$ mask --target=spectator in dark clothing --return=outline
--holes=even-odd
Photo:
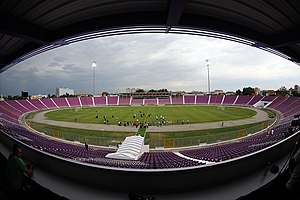
[[[291,154],[293,155],[290,159],[289,164],[291,172],[291,176],[287,183],[286,182],[286,186],[288,193],[288,195],[293,199],[300,199],[300,147],[300,136],[299,134],[297,140],[294,150],[295,151]]]
[[[30,186],[26,184],[26,176],[30,178],[33,174],[33,166],[32,162],[28,162],[27,165],[25,163],[22,158],[23,152],[21,147],[14,143],[13,148],[13,153],[9,155],[9,156],[6,167],[6,183],[9,189],[10,189],[18,194],[25,192],[27,192],[30,188]]]

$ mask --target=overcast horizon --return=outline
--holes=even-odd
[[[75,93],[83,92],[92,94],[93,78],[93,70],[91,66],[93,61],[98,62],[95,71],[95,94],[121,92],[125,92],[126,88],[139,88],[147,90],[164,88],[173,91],[207,91],[207,74],[206,59],[209,59],[209,68],[211,84],[211,90],[235,91],[244,87],[258,87],[262,89],[278,89],[282,86],[289,88],[299,84],[299,76],[300,66],[280,57],[256,48],[224,40],[198,36],[165,34],[141,34],[137,35],[131,35],[113,36],[84,41],[64,46],[41,54],[22,62],[0,74],[0,94],[7,96],[20,95],[22,90],[28,91],[29,95],[46,94],[55,94],[55,87],[67,87],[75,90]]]

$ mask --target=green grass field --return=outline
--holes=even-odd
[[[56,110],[44,114],[47,119],[59,121],[74,122],[96,124],[104,124],[104,121],[115,125],[119,122],[123,123],[124,121],[128,122],[133,121],[146,122],[152,124],[159,121],[165,121],[165,123],[173,124],[182,123],[182,119],[186,125],[188,119],[190,124],[197,123],[205,123],[223,121],[235,120],[248,118],[253,116],[257,113],[250,109],[234,107],[212,106],[140,106],[136,107],[132,106],[123,107],[119,106],[118,107],[109,106],[105,107],[88,107],[80,109],[75,108]]]
[[[160,116],[164,117],[169,123],[176,124],[178,119],[179,125],[183,119],[186,125],[188,119],[192,123],[205,123],[244,119],[254,116],[256,112],[246,108],[215,106],[130,106],[125,107],[121,106],[105,106],[101,107],[71,108],[50,111],[44,115],[47,119],[60,121],[75,122],[84,123],[104,124],[104,117],[111,124],[115,125],[119,122],[130,121],[148,122],[150,124],[162,120]],[[208,143],[242,137],[250,133],[256,132],[262,129],[268,122],[262,122],[231,127],[226,127],[204,130],[173,132],[147,133],[142,128],[137,129],[137,133],[115,132],[103,130],[99,131],[69,128],[40,124],[33,122],[29,122],[32,127],[46,134],[63,139],[74,141],[88,142],[90,144],[105,146],[116,146],[122,142],[125,137],[136,134],[145,135],[145,144],[149,144],[151,148],[163,146],[168,147],[177,147],[197,145],[201,143]],[[31,113],[26,116],[27,121],[32,119],[36,113]],[[266,111],[270,116],[275,114],[271,111]]]

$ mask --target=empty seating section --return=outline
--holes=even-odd
[[[80,99],[82,106],[93,106],[93,102],[92,97],[80,97]]]
[[[260,96],[254,96],[250,101],[248,104],[250,106],[252,106],[258,102],[264,97]]]
[[[260,100],[265,101],[272,101],[277,97],[275,96],[265,96]]]
[[[199,148],[190,150],[180,151],[180,153],[186,156],[196,159],[213,162],[218,162],[246,155],[262,149],[272,145],[276,143],[284,138],[284,133],[287,129],[287,125],[283,125],[278,127],[273,130],[273,134],[271,134],[271,131],[257,135],[256,135],[239,140],[239,141],[221,145],[216,145],[211,147]]]
[[[140,161],[147,164],[145,168],[153,169],[168,168],[177,168],[186,167],[197,166],[205,163],[198,162],[183,158],[178,156],[172,152],[147,152],[142,155],[139,160]]]
[[[194,95],[184,95],[184,104],[195,104],[195,100],[196,96]]]
[[[195,166],[205,163],[201,163],[182,158],[171,152],[145,153],[140,159],[136,161],[128,160],[123,160],[104,158],[107,154],[115,152],[114,150],[99,149],[93,148],[85,149],[84,145],[77,145],[68,143],[64,143],[60,141],[54,139],[50,139],[37,134],[31,132],[22,127],[17,124],[10,123],[5,120],[1,119],[0,124],[0,129],[4,132],[26,144],[41,151],[67,159],[99,165],[112,167],[125,168],[157,169],[164,168],[173,168]]]
[[[295,114],[300,114],[300,98],[298,98],[298,100],[294,102],[295,103],[289,105],[289,106],[285,108],[284,115],[287,116],[287,117],[297,115]]]
[[[52,99],[48,98],[42,98],[41,101],[49,108],[56,108],[58,107],[54,104]]]
[[[182,105],[183,103],[183,96],[171,96],[172,100],[172,104],[175,105]]]
[[[65,98],[53,98],[53,100],[59,108],[68,107],[69,107],[68,103],[66,102]]]
[[[29,111],[29,109],[28,109],[21,104],[16,100],[12,100],[14,101],[8,101],[7,103],[9,104],[14,108],[21,113],[25,113]]]
[[[145,99],[144,104],[145,105],[157,105],[157,99]]]
[[[196,98],[196,104],[208,104],[209,96],[205,95],[197,95]]]
[[[211,98],[209,103],[212,104],[218,104],[218,105],[222,104],[223,100],[223,98],[226,96],[222,95],[211,95]]]
[[[225,105],[231,105],[235,102],[236,105],[253,105],[261,100],[270,101],[274,101],[268,106],[281,112],[287,117],[283,119],[279,125],[262,133],[253,135],[225,144],[219,144],[187,150],[183,150],[178,153],[191,158],[181,157],[170,151],[162,152],[151,152],[145,153],[137,160],[124,160],[105,158],[107,154],[116,152],[116,150],[106,149],[98,147],[86,150],[83,145],[57,140],[50,137],[34,133],[19,125],[18,117],[22,114],[33,110],[59,107],[67,107],[69,106],[65,98],[59,98],[35,100],[22,100],[0,101],[0,130],[20,141],[38,150],[70,160],[104,166],[111,167],[141,169],[151,169],[178,168],[204,165],[204,161],[218,162],[243,156],[260,150],[276,143],[284,138],[294,114],[300,114],[300,98],[292,97],[264,97],[238,96],[211,95],[209,104],[215,104],[220,105],[222,101]],[[151,104],[155,103],[164,104],[178,104],[183,105],[183,96],[172,96],[172,99],[168,98],[156,99],[131,99],[131,97],[120,97],[118,101],[115,96],[107,98],[105,97],[94,97],[95,105],[106,105],[106,101],[110,105],[114,105],[119,101],[119,105],[129,105],[130,101],[134,105]],[[196,99],[196,104],[208,104],[209,96],[187,96],[188,103],[192,103]],[[81,105],[88,106],[93,106],[93,101],[92,97],[80,97]],[[78,98],[68,98],[71,107],[80,105]]]
[[[47,109],[47,107],[42,103],[41,102],[39,99],[33,99],[29,101],[31,102],[29,103],[31,103],[36,107],[39,109]]]
[[[17,100],[18,102],[31,111],[38,110],[38,108],[33,106],[31,102],[28,100]]]
[[[94,97],[94,101],[95,105],[106,105],[106,96],[103,96],[99,97]]]
[[[118,100],[118,96],[108,96],[108,105],[117,105]]]
[[[81,106],[79,101],[78,97],[72,97],[67,99],[69,100],[68,101],[71,107],[76,107]]]
[[[14,118],[18,118],[22,113],[22,112],[13,107],[5,101],[0,101],[0,107],[2,112],[9,116]]]
[[[170,105],[171,104],[170,97],[166,98],[158,98],[159,103],[157,104],[162,105]]]
[[[144,103],[143,99],[133,98],[131,104],[132,105],[143,105],[143,101]]]
[[[130,105],[131,101],[131,97],[119,97],[119,105],[125,105],[123,106],[127,105]]]
[[[238,96],[238,98],[236,102],[235,101],[235,105],[239,105],[243,106],[248,105],[248,104],[252,98],[254,96]]]
[[[278,106],[286,100],[288,98],[281,96],[277,96],[268,107],[271,108],[276,109],[277,105]]]
[[[289,97],[289,98],[284,101],[284,102],[279,104],[276,106],[276,110],[281,112],[282,113],[286,116],[287,116],[288,111],[292,110],[296,108],[297,108],[297,104],[299,107],[299,100],[300,98],[294,97]]]
[[[235,101],[238,96],[232,95],[230,95],[226,96],[225,94],[225,98],[223,102],[223,105],[233,105]]]
[[[6,119],[5,120],[10,122],[15,123],[17,124],[18,122],[18,118],[17,118],[13,116],[7,115],[4,111],[3,113],[1,109],[0,112],[0,123],[2,119]]]
[[[218,96],[214,95],[210,95],[210,98],[208,104],[215,104],[216,98]]]

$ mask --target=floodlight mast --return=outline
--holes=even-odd
[[[208,94],[210,94],[210,79],[209,66],[209,59],[206,59],[206,63],[208,76]]]
[[[92,92],[94,93],[92,93],[94,97],[95,82],[95,70],[97,65],[95,61],[94,60],[92,64],[93,72],[93,91]]]

